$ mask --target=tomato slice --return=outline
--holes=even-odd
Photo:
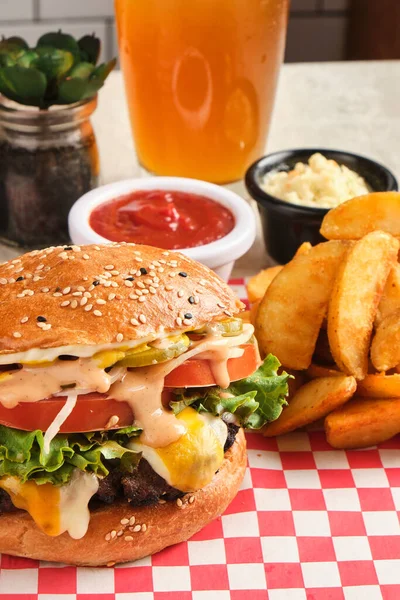
[[[75,408],[60,428],[60,432],[65,433],[104,430],[112,417],[118,417],[118,421],[113,428],[120,428],[131,425],[133,421],[133,415],[131,409],[127,403],[109,399],[106,394],[90,393],[78,397]],[[52,397],[36,403],[22,403],[11,409],[5,408],[0,402],[0,424],[14,428],[28,431],[37,430],[46,431],[63,406],[66,400],[62,397]],[[170,401],[171,392],[169,388],[180,387],[199,387],[215,385],[215,381],[208,360],[190,359],[173,371],[166,377],[162,400],[165,405]],[[228,370],[232,381],[240,379],[250,375],[258,368],[259,358],[257,347],[252,344],[242,346],[244,352],[241,357],[228,359]]]
[[[208,360],[194,359],[190,359],[174,370],[165,378],[165,386],[170,388],[183,387],[199,387],[215,385],[216,383]],[[252,374],[258,368],[260,360],[257,346],[254,344],[246,344],[240,347],[244,350],[243,356],[236,358],[232,358],[228,360],[228,370],[231,381],[242,379]]]

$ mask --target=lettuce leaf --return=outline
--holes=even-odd
[[[176,400],[169,404],[176,415],[187,406],[192,406],[200,412],[205,411],[220,417],[226,413],[234,414],[239,424],[248,429],[259,429],[269,422],[278,418],[282,411],[283,406],[287,404],[286,399],[288,392],[288,381],[291,376],[285,372],[278,374],[280,363],[276,357],[270,354],[266,358],[258,370],[248,377],[232,383],[226,390],[216,387],[193,390],[188,394],[179,390],[175,391]]]
[[[49,454],[44,453],[44,434],[39,430],[27,432],[0,425],[0,477],[7,475],[16,476],[23,482],[33,479],[39,484],[50,482],[56,485],[67,483],[71,476],[74,468],[94,473],[100,476],[106,476],[109,472],[105,461],[114,460],[121,460],[121,468],[125,471],[132,471],[140,459],[141,454],[124,447],[130,438],[141,434],[141,429],[134,427],[130,427],[119,430],[66,435],[60,433],[51,441]]]

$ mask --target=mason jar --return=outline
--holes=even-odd
[[[99,161],[97,145],[90,118],[97,105],[97,96],[71,105],[55,106],[48,110],[43,110],[18,104],[0,96],[0,241],[29,249],[61,244],[69,241],[67,221],[69,210],[78,198],[98,185],[99,173]]]

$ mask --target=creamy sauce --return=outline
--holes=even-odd
[[[49,366],[39,367],[24,367],[7,378],[0,382],[0,402],[7,408],[12,408],[21,402],[36,402],[55,394],[61,391],[63,385],[76,384],[76,388],[86,388],[103,394],[109,390],[111,382],[110,375],[96,365],[95,361],[88,359],[80,359],[76,361],[57,361]]]
[[[90,519],[90,512],[88,506],[90,500],[94,494],[98,491],[99,483],[98,479],[95,474],[86,473],[76,469],[73,474],[71,479],[67,485],[61,487],[60,496],[60,533],[68,532],[71,538],[76,539],[81,539],[86,534]]]

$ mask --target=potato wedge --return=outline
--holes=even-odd
[[[256,317],[255,332],[260,345],[265,354],[271,353],[277,356],[284,366],[298,370],[307,369],[310,364],[323,318],[326,312],[334,280],[340,263],[348,250],[350,242],[332,241],[312,247],[308,253],[295,256],[273,280],[260,304]]]
[[[250,322],[254,327],[256,322],[257,314],[258,310],[261,300],[259,300],[256,302],[251,306],[249,318],[250,318]]]
[[[336,377],[344,375],[342,372],[332,367],[317,365],[319,364],[312,363],[307,370],[306,374],[309,378],[314,379],[324,377]]]
[[[303,242],[298,248],[294,256],[297,256],[308,253],[312,247],[311,243],[309,242]]]
[[[272,281],[278,273],[282,270],[283,266],[279,265],[261,271],[257,274],[249,279],[247,286],[247,293],[249,301],[252,304],[262,299],[267,289]]]
[[[387,316],[380,324],[377,329],[371,345],[371,361],[376,370],[380,371],[387,371],[398,366],[400,362],[400,310],[397,311]]]
[[[400,398],[400,374],[394,373],[396,374],[387,375],[383,373],[376,374],[369,374],[361,381],[357,384],[357,396],[376,398]]]
[[[340,370],[361,380],[366,376],[368,368],[368,354],[371,334],[378,305],[387,279],[390,271],[396,263],[399,243],[395,238],[388,234],[380,231],[374,231],[355,243],[340,266],[330,299],[328,313],[328,326],[327,330],[331,352],[334,359]]]
[[[352,397],[356,390],[357,384],[354,378],[343,375],[338,377],[328,377],[315,379],[309,382],[300,388],[290,401],[288,406],[284,408],[279,418],[266,426],[263,431],[263,434],[268,437],[284,434],[318,420],[345,403]]]
[[[400,236],[400,192],[376,192],[357,197],[347,201],[327,213],[322,222],[320,232],[326,239],[333,240],[331,239],[351,240],[360,239],[367,234],[373,231],[380,230],[391,234],[396,237]]]
[[[336,410],[327,416],[325,420],[325,430],[328,443],[335,448],[344,449],[369,447],[388,440],[400,432],[400,399],[396,398],[386,399],[371,399],[355,397],[344,406]]]
[[[400,310],[400,264],[396,263],[390,272],[380,301],[375,319],[375,327],[378,327],[385,317],[393,313],[397,310]]]

